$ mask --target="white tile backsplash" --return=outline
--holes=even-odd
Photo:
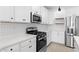
[[[21,34],[25,34],[25,30],[28,26],[28,24],[23,24],[11,23],[0,23],[0,34],[1,38],[2,36],[6,37],[4,36],[14,35]]]
[[[22,35],[26,33],[26,28],[29,27],[37,27],[39,31],[43,31],[47,32],[48,30],[49,25],[48,27],[48,25],[36,24],[26,24],[14,23],[0,23],[0,37],[12,36],[16,35],[20,35],[21,34]]]

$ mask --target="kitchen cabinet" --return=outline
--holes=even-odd
[[[65,40],[64,36],[65,37],[64,33],[65,35],[64,31],[65,32],[64,18],[55,18],[55,23],[53,24],[52,37],[53,38],[52,41],[62,44],[66,43],[65,42],[64,40]]]
[[[31,6],[15,6],[14,10],[15,10],[14,14],[15,12],[15,22],[30,22],[30,18]]]
[[[14,14],[13,11],[14,13],[13,8],[15,7],[9,6],[0,6],[0,21],[13,21],[14,19]]]
[[[0,49],[0,52],[36,52],[36,37],[33,37],[33,38],[19,42],[16,43],[18,44],[13,44],[9,46],[5,47],[2,49]]]
[[[64,40],[65,40],[64,36],[64,32],[59,32],[59,43],[64,44]]]
[[[55,42],[59,43],[64,44],[64,32],[62,32],[54,31],[52,34],[52,39],[53,37],[52,41]]]
[[[74,52],[79,52],[79,47],[76,41],[74,39]]]
[[[32,6],[32,12],[35,13],[36,13],[40,15],[41,11],[41,6]]]
[[[19,48],[19,44],[15,44],[15,45],[10,46],[1,50],[1,52],[19,52],[20,51]]]
[[[1,6],[0,9],[0,21],[7,21],[11,22],[9,21],[14,22],[19,22],[30,23],[30,12],[36,13],[40,15],[42,18],[42,24],[48,24],[49,22],[48,18],[47,14],[48,16],[48,11],[45,7],[41,6],[3,6],[5,7]]]
[[[50,30],[47,32],[47,47],[51,42],[51,35],[52,37],[51,33],[52,34]]]
[[[24,52],[36,52],[36,41],[34,37],[33,39],[29,40],[26,41],[21,43],[21,51]]]
[[[41,12],[42,20],[42,24],[48,24],[49,20],[48,21],[48,17],[47,14],[48,16],[48,11],[45,7],[41,7]]]
[[[47,36],[47,47],[51,42],[51,36]]]

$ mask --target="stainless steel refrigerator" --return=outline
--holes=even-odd
[[[75,30],[76,34],[74,35],[79,36],[79,16],[76,16],[75,21]]]
[[[75,30],[76,26],[75,27],[76,21],[75,22],[76,18],[75,16],[69,16],[65,18],[65,46],[72,48],[74,48],[74,35],[76,34]]]

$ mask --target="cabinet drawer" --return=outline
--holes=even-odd
[[[31,39],[21,43],[21,52],[36,52],[36,38],[33,38]]]
[[[21,47],[24,47],[30,44],[31,44],[31,40],[26,40],[28,41],[25,41],[21,43]]]
[[[24,46],[26,47],[21,48],[21,52],[36,52],[36,47],[35,46],[30,44],[31,45]]]
[[[1,52],[19,52],[19,44],[14,45],[3,49],[2,48]]]

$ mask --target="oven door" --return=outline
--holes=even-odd
[[[45,46],[47,45],[47,39],[48,38],[44,37],[41,39],[37,39],[37,48],[36,46],[37,50],[36,48],[37,52]]]
[[[33,14],[31,11],[30,15],[31,23],[39,23],[43,20],[41,20],[41,16],[37,14]]]

